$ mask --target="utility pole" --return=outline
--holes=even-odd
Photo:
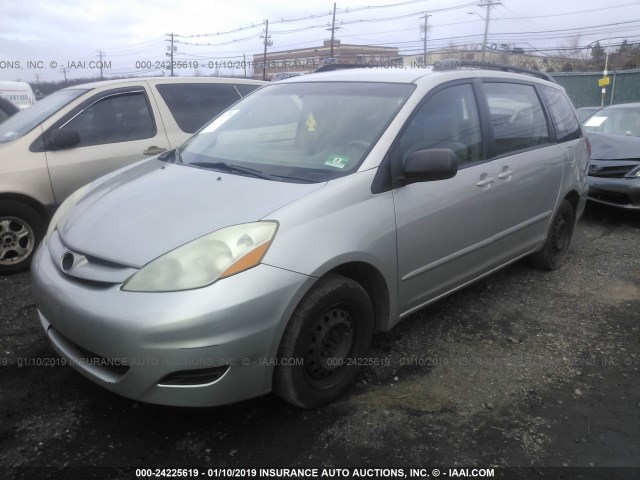
[[[326,29],[331,31],[330,50],[330,59],[331,63],[334,63],[334,47],[335,31],[341,28],[342,27],[336,27],[335,24],[336,7],[336,3],[334,1],[333,9],[332,22],[331,27]]]
[[[100,66],[100,80],[103,80],[103,66],[102,59],[104,52],[103,52],[100,50],[98,50]]]
[[[263,63],[263,80],[266,80],[266,75],[267,55],[267,47],[272,45],[274,43],[270,40],[270,36],[268,34],[268,19],[266,19],[265,22],[264,46]]]
[[[68,86],[66,73],[66,69],[64,66],[61,70],[61,72],[62,72],[64,76],[65,86]]]
[[[330,58],[334,59],[334,48],[335,28],[335,20],[336,8],[336,4],[334,1],[333,10],[332,20],[331,35],[330,54]]]
[[[478,6],[486,6],[486,14],[484,18],[485,22],[485,27],[483,41],[482,52],[481,57],[481,61],[485,60],[487,44],[488,31],[489,27],[490,15],[490,10],[492,6],[501,5],[502,3],[501,1],[487,0],[486,1],[476,4]]]
[[[428,65],[427,56],[427,47],[428,21],[428,17],[432,16],[425,13],[424,16],[424,29],[423,50],[423,62],[426,67]]]
[[[173,67],[174,63],[174,49],[175,51],[174,42],[174,35],[175,34],[171,33],[169,34],[165,34],[170,37],[170,46],[168,47],[169,53],[165,54],[170,57],[170,76],[173,77],[174,75]]]
[[[247,72],[246,59],[246,55],[247,54],[243,53],[243,60],[244,74],[244,78],[247,78]]]

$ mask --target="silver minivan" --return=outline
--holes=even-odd
[[[544,269],[558,269],[568,252],[572,231],[586,204],[588,150],[574,109],[561,86],[532,76],[489,70],[444,71],[363,69],[305,75],[266,86],[224,112],[181,147],[106,176],[74,193],[58,210],[32,264],[32,286],[40,321],[53,347],[80,373],[113,392],[144,402],[184,406],[213,406],[274,392],[288,402],[304,408],[316,408],[345,394],[363,364],[374,333],[388,330],[419,309],[525,256]]]
[[[103,175],[147,156],[153,156],[182,144],[196,131],[225,109],[265,82],[250,79],[164,77],[158,78],[113,80],[73,86],[54,93],[15,115],[0,125],[0,275],[27,269],[35,249],[44,234],[48,221],[58,205],[73,191]]]

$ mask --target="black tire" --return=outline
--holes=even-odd
[[[274,373],[273,390],[276,395],[296,406],[308,409],[316,408],[338,399],[350,388],[359,371],[358,359],[366,355],[372,340],[374,325],[372,303],[364,288],[356,282],[341,275],[329,274],[319,280],[303,298],[293,314],[285,331],[278,352],[278,365]]]
[[[4,275],[19,272],[28,269],[36,249],[44,235],[46,227],[46,221],[36,210],[21,202],[5,200],[0,202],[0,274]]]
[[[535,267],[546,270],[556,270],[561,266],[568,252],[575,224],[575,219],[573,207],[567,200],[563,200],[558,209],[553,219],[543,248],[529,257],[530,263]]]

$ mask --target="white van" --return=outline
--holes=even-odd
[[[24,82],[8,81],[0,81],[0,96],[8,100],[21,109],[27,108],[36,102],[35,96],[31,87],[28,83]]]

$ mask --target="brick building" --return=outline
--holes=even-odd
[[[397,59],[399,55],[397,47],[387,47],[371,45],[357,45],[343,44],[338,40],[334,40],[333,59],[331,57],[331,40],[325,40],[322,46],[267,53],[266,60],[266,80],[270,79],[275,73],[290,72],[300,72],[307,73],[326,64],[337,63],[344,63],[368,65],[383,65]],[[254,69],[254,77],[262,80],[263,72],[263,63],[264,55],[253,55]]]

